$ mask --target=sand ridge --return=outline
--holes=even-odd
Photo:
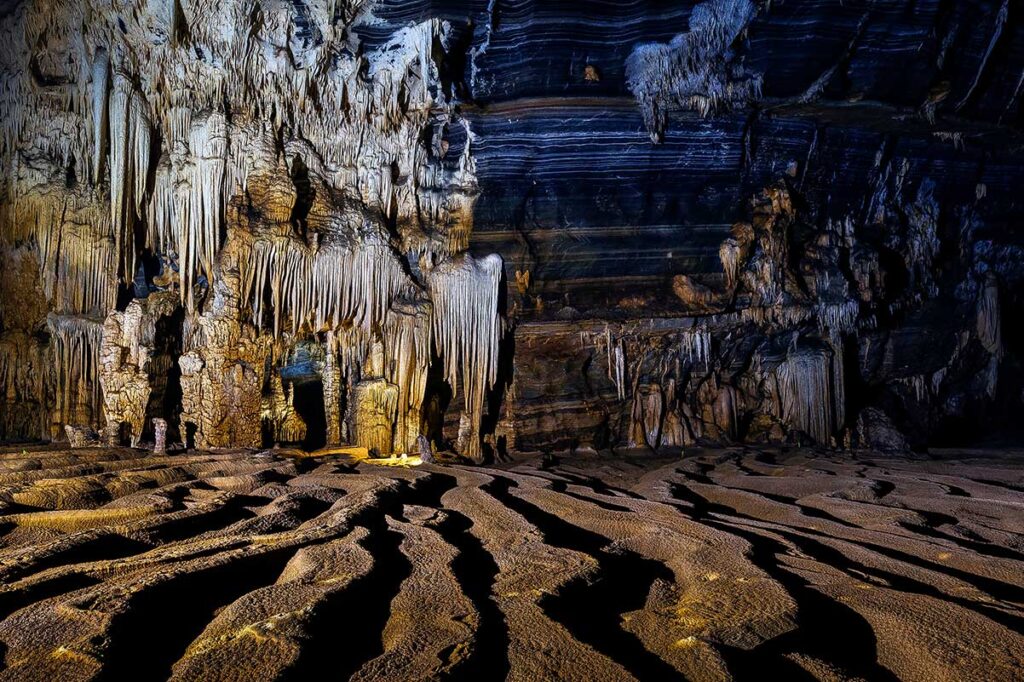
[[[272,451],[193,452],[159,457],[129,449],[60,450],[38,447],[0,451],[0,680],[245,680],[306,679],[323,670],[339,680],[419,679],[804,679],[1009,680],[1024,677],[1024,474],[1010,458],[921,460],[745,449],[695,451],[680,459],[568,457],[552,463],[529,461],[490,467],[379,467],[338,456],[294,459]]]

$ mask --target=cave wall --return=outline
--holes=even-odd
[[[147,437],[147,419],[165,417],[182,439],[203,447],[353,441],[384,451],[412,451],[420,434],[471,456],[580,447],[676,447],[698,442],[809,442],[895,449],[1015,437],[1024,384],[1020,365],[1022,121],[1024,22],[1012,3],[748,1],[576,3],[533,0],[210,3],[205,2],[22,1],[2,7],[4,209],[0,314],[0,438],[61,438],[65,424],[113,434],[112,425],[131,424],[129,441]],[[166,341],[168,324],[180,327],[180,344]],[[142,304],[155,294],[177,303]]]
[[[515,326],[515,375],[501,419],[522,449],[686,444],[696,440],[799,441],[897,448],[1017,439],[1021,398],[1020,344],[1021,220],[1021,79],[1024,74],[1024,27],[1008,3],[870,2],[852,3],[627,3],[597,11],[580,3],[496,3],[486,50],[476,58],[473,119],[480,188],[472,247],[503,253]],[[739,269],[758,273],[736,289],[728,281],[722,245],[735,243],[736,225],[756,225],[767,195],[782,191],[790,204],[774,292],[758,254]],[[711,66],[662,57],[648,76],[665,99],[664,124],[655,131],[629,69],[637,54],[668,45],[697,55]],[[732,41],[726,50],[694,49],[692,15],[699,4],[704,28],[709,12],[720,17]],[[752,78],[760,79],[755,93],[745,86],[707,106],[708,97]],[[707,358],[691,352],[694,326],[707,334]]]

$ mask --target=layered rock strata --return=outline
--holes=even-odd
[[[1021,169],[1024,32],[1009,3],[761,1],[629,2],[595,8],[583,3],[385,0],[230,3],[37,3],[13,3],[0,19],[3,192],[0,354],[0,438],[61,438],[64,425],[104,432],[114,442],[148,442],[153,417],[167,420],[170,441],[207,447],[301,441],[306,447],[351,442],[384,452],[415,452],[419,437],[477,460],[510,451],[597,447],[678,447],[700,441],[782,441],[894,449],[1013,436],[1024,383],[1019,351],[1022,304]],[[128,339],[125,325],[154,293],[175,301],[156,339]]]

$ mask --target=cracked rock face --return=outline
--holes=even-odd
[[[5,3],[0,14],[0,156],[6,176],[0,195],[0,439],[56,439],[93,430],[115,443],[153,442],[153,419],[165,420],[167,441],[202,447],[353,444],[385,454],[454,449],[476,461],[508,452],[610,447],[671,449],[703,442],[798,442],[892,450],[1012,436],[1022,405],[1022,134],[1024,30],[1006,1],[904,3],[724,0],[622,3],[597,9],[585,3],[385,0],[222,2],[25,1]]]

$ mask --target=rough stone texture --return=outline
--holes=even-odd
[[[99,379],[102,389],[108,440],[112,445],[121,444],[123,427],[127,427],[127,439],[134,447],[141,440],[148,411],[163,410],[167,391],[168,375],[176,360],[177,341],[172,326],[178,298],[169,292],[159,292],[144,299],[133,300],[123,312],[112,310],[104,322],[99,355]],[[149,414],[151,419],[161,418]]]
[[[87,427],[77,427],[69,424],[65,426],[65,431],[68,443],[72,448],[77,448],[92,447],[98,445],[100,442],[99,434]]]
[[[180,370],[179,395],[159,413],[198,447],[259,446],[265,439],[306,440],[303,424],[331,424],[330,441],[340,441],[342,397],[365,377],[385,378],[399,392],[375,447],[385,453],[409,450],[422,432],[428,373],[435,364],[452,390],[463,389],[472,437],[463,444],[466,455],[480,460],[485,392],[496,383],[497,345],[504,328],[499,319],[500,257],[475,258],[466,252],[477,192],[468,121],[461,116],[450,69],[461,58],[450,23],[429,17],[405,24],[383,44],[362,44],[356,29],[376,23],[373,2],[264,3],[254,10],[235,4],[180,3],[115,7],[84,0],[53,5],[18,2],[0,17],[4,75],[3,102],[4,219],[0,233],[4,256],[32,278],[4,292],[5,431],[2,437],[52,437],[64,422],[104,428],[111,442],[141,439],[157,373],[143,328],[148,298],[177,299],[174,361]],[[40,350],[52,357],[57,370],[29,382],[31,339],[47,323],[54,340]],[[330,352],[330,402],[314,400],[303,385],[319,378]],[[20,290],[44,301],[30,316],[11,312]],[[315,366],[296,373],[289,359],[313,348]],[[36,407],[27,420],[6,416],[31,400]],[[297,394],[313,404],[295,405]]]
[[[154,435],[154,444],[153,453],[156,455],[162,455],[166,454],[167,448],[166,438],[167,430],[167,421],[161,418],[157,417],[152,420]]]
[[[418,436],[478,461],[511,452],[593,447],[677,448],[703,441],[789,442],[894,449],[1019,436],[1024,384],[1020,355],[1022,300],[1024,29],[1008,0],[851,2],[721,0],[602,3],[385,0],[262,2],[255,11],[238,3],[107,4],[78,0],[47,4],[24,0],[0,17],[4,183],[0,232],[0,439],[61,438],[66,423],[147,440],[149,418],[165,418],[172,436],[201,447],[256,446],[301,438],[305,445],[359,442],[384,452],[416,452]],[[145,367],[120,338],[141,302],[158,293],[177,298],[172,338]]]
[[[313,460],[268,452],[193,452],[166,457],[120,448],[69,450],[32,446],[0,451],[4,524],[0,563],[0,637],[5,679],[283,680],[322,677],[359,680],[676,680],[785,679],[1016,680],[1023,674],[1021,491],[1020,453],[946,453],[942,461],[877,460],[875,452],[829,456],[775,448],[694,451],[686,460],[593,457],[486,467],[377,467],[333,455]]]

